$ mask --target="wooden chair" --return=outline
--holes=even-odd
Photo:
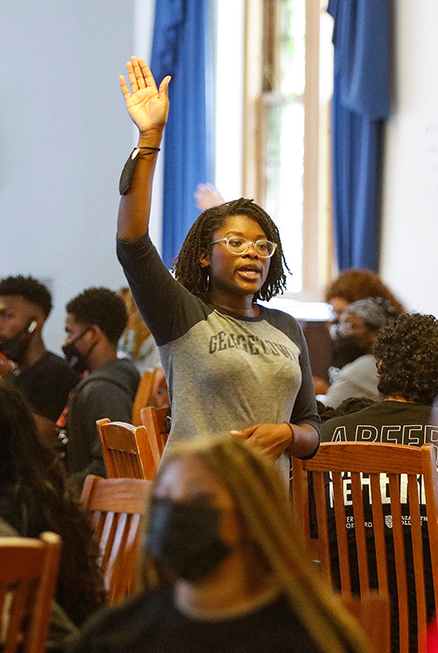
[[[350,596],[349,597],[343,596],[342,599],[344,606],[353,616],[358,622],[365,633],[374,653],[386,652],[390,650],[390,604],[388,595],[377,591],[366,594],[363,598]]]
[[[107,474],[107,478],[123,478],[152,479],[156,473],[161,455],[153,441],[151,445],[147,430],[143,425],[136,427],[130,424],[122,422],[112,422],[108,419],[97,420],[97,425]]]
[[[89,513],[101,554],[101,562],[109,602],[114,603],[139,590],[139,584],[137,576],[138,557],[142,533],[141,518],[144,514],[151,483],[140,479],[104,479],[90,474],[85,480],[81,497],[82,506]]]
[[[168,438],[168,427],[167,416],[169,408],[166,406],[159,408],[148,406],[141,409],[141,421],[148,433],[149,443],[154,456],[158,456],[158,464],[159,462]]]
[[[351,548],[348,544],[344,498],[344,473],[350,473],[351,497],[353,510],[360,592],[362,598],[370,592],[370,583],[366,532],[363,493],[363,474],[370,475],[366,482],[370,489],[378,588],[384,594],[389,594],[384,515],[382,500],[381,482],[390,495],[383,498],[384,503],[390,500],[398,597],[399,633],[400,653],[408,652],[409,646],[408,593],[402,508],[401,491],[405,492],[411,518],[411,532],[417,606],[417,621],[419,640],[426,629],[426,596],[424,575],[423,546],[420,511],[420,494],[424,491],[427,515],[431,561],[431,569],[426,572],[431,575],[436,597],[438,588],[438,484],[436,448],[432,445],[419,447],[378,443],[337,442],[321,444],[319,451],[312,460],[293,460],[293,502],[296,521],[320,561],[322,572],[333,585],[334,579],[329,542],[328,513],[323,475],[329,472],[332,478],[333,498],[341,589],[342,594],[349,599],[353,593],[351,578]],[[310,527],[308,475],[312,471],[318,534],[315,540],[311,538]]]
[[[40,539],[17,537],[0,537],[0,646],[2,653],[13,653],[18,650],[22,653],[44,653],[46,649],[46,642],[52,605],[56,584],[61,543],[61,537],[53,532],[41,533]]]
[[[145,370],[141,378],[137,391],[133,406],[132,421],[133,425],[137,426],[141,425],[141,409],[147,406],[151,406],[158,408],[165,406],[169,406],[169,398],[166,380],[162,368],[150,367]]]

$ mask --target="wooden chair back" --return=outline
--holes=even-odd
[[[17,537],[0,537],[0,646],[2,653],[13,653],[18,650],[22,653],[45,653],[46,643],[53,598],[56,584],[61,543],[61,537],[53,532],[41,533],[40,539]]]
[[[426,630],[426,597],[424,577],[423,542],[420,511],[421,495],[424,491],[426,507],[432,569],[426,571],[432,575],[435,596],[438,596],[438,484],[436,448],[431,444],[421,447],[378,443],[337,442],[322,444],[315,457],[309,460],[293,460],[293,504],[296,521],[320,561],[322,572],[332,584],[334,580],[331,557],[328,522],[328,513],[324,479],[329,472],[332,478],[333,508],[335,519],[341,590],[342,594],[348,598],[352,596],[350,553],[347,536],[345,502],[345,473],[349,473],[348,483],[352,485],[349,494],[353,507],[354,524],[360,591],[362,598],[371,592],[370,583],[364,505],[362,490],[364,473],[370,476],[365,482],[370,490],[378,588],[385,594],[389,593],[383,504],[389,501],[391,505],[392,528],[397,582],[400,649],[401,653],[409,651],[408,586],[405,557],[405,547],[402,514],[402,504],[407,502],[409,507],[417,605],[417,620],[419,639]],[[310,524],[308,475],[312,472],[318,534],[316,539],[311,539]],[[388,496],[382,496],[382,487],[388,490]],[[405,491],[406,498],[400,498]]]
[[[169,398],[167,385],[164,373],[162,369],[157,367],[151,367],[146,369],[143,373],[138,387],[133,406],[132,421],[133,425],[137,426],[141,425],[141,409],[147,406],[151,406],[158,408],[165,406],[169,406]]]
[[[89,514],[94,529],[95,537],[99,544],[103,574],[109,602],[114,603],[139,590],[138,571],[138,562],[142,533],[142,517],[145,511],[151,484],[148,480],[134,479],[103,479],[92,474],[86,477],[81,496],[81,504]]]
[[[164,406],[160,408],[155,408],[151,406],[147,406],[141,410],[141,421],[148,433],[149,443],[152,451],[157,460],[157,468],[168,438],[168,425],[167,421],[168,407]]]
[[[130,424],[122,422],[112,422],[108,419],[97,420],[97,426],[101,443],[107,476],[109,478],[123,478],[152,479],[155,475],[158,467],[159,457],[156,448],[151,448],[147,430],[143,425],[136,427]]]
[[[365,633],[374,653],[378,653],[385,652],[390,650],[390,604],[388,595],[377,591],[367,593],[364,597],[343,596],[342,599],[344,606],[353,616],[358,622]]]

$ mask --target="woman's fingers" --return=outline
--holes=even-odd
[[[131,96],[131,94],[127,86],[126,81],[123,75],[119,75],[119,81],[123,95],[124,95],[125,100],[128,100]]]
[[[143,72],[136,57],[132,57],[131,59],[138,89],[146,88],[146,83],[145,81]]]
[[[133,95],[137,90],[138,92],[138,86],[136,77],[134,69],[134,67],[131,61],[126,64],[128,72],[129,81],[131,86],[131,88]]]
[[[166,76],[162,81],[160,85],[158,93],[162,99],[164,97],[167,102],[168,96],[168,86],[171,79],[171,77],[170,76]]]
[[[156,92],[157,90],[155,80],[147,64],[144,59],[140,58],[137,60],[141,70],[144,81],[146,87],[150,88]]]

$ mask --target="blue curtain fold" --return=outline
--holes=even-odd
[[[390,0],[330,0],[327,10],[334,18],[334,89],[332,105],[332,126],[333,210],[338,264],[339,270],[355,267],[377,270],[379,254],[380,198],[384,124],[390,113]]]
[[[165,132],[165,150],[163,196],[163,261],[170,267],[198,213],[193,195],[197,184],[213,178],[213,156],[212,137],[213,133],[212,68],[210,6],[209,0],[156,0],[154,33],[151,60],[151,69],[158,85],[167,74],[172,76],[169,88],[170,109]]]

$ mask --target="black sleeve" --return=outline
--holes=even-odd
[[[313,453],[304,459],[312,458],[318,451],[321,438],[321,426],[319,414],[318,414],[308,351],[306,340],[299,324],[297,323],[300,335],[300,363],[302,375],[302,382],[295,401],[291,417],[291,423],[300,424],[304,423],[309,424],[315,428],[319,437],[318,445]]]
[[[193,295],[178,282],[173,277],[162,261],[147,233],[145,236],[134,242],[117,241],[117,254],[132,292],[136,304],[144,320],[151,332],[158,346],[163,345],[180,337],[198,322],[204,319],[211,311],[203,301]]]

